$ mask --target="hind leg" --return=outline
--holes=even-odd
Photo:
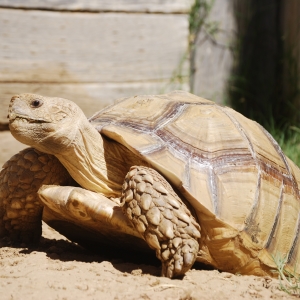
[[[190,269],[195,262],[199,248],[200,227],[185,205],[175,193],[171,187],[163,177],[153,169],[133,166],[127,175],[124,182],[121,201],[125,215],[129,218],[136,229],[142,236],[151,248],[156,250],[156,256],[162,261],[162,276],[172,278],[182,275]]]
[[[9,236],[13,242],[18,242],[33,243],[38,242],[42,231],[41,225],[43,206],[37,194],[38,189],[44,184],[63,184],[69,181],[70,177],[66,170],[54,156],[42,153],[32,148],[27,148],[15,155],[5,163],[0,173],[0,237]]]

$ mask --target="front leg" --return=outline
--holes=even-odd
[[[162,276],[172,278],[182,275],[190,269],[195,262],[199,248],[200,227],[185,205],[162,176],[157,172],[150,168],[133,166],[130,170],[125,179],[121,201],[125,215],[130,219],[132,223],[151,248],[156,250],[156,256],[162,261]]]
[[[98,249],[101,251],[113,250],[111,246],[121,252],[125,249],[140,251],[147,252],[149,248],[123,213],[119,201],[113,201],[105,196],[79,187],[65,186],[43,185],[38,192],[39,196],[45,207],[44,208],[43,220],[49,225],[71,240],[87,248]]]
[[[43,210],[43,206],[37,194],[38,189],[44,184],[67,184],[71,180],[69,175],[65,169],[61,164],[54,156],[43,153],[32,148],[27,148],[15,155],[5,163],[0,173],[0,237],[8,235],[15,242],[26,242],[24,243],[38,242],[42,231],[41,223]]]

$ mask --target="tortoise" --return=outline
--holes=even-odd
[[[184,275],[197,260],[223,271],[242,274],[271,275],[275,267],[274,256],[279,255],[285,259],[285,268],[300,274],[299,203],[300,170],[283,152],[271,135],[260,125],[231,109],[183,91],[175,91],[168,94],[136,96],[122,99],[112,106],[105,108],[88,119],[76,104],[66,99],[45,97],[33,94],[22,94],[12,97],[9,109],[9,124],[12,135],[21,142],[32,147],[21,151],[4,164],[0,177],[0,236],[9,235],[12,239],[27,242],[38,241],[41,234],[41,219],[71,239],[85,245],[114,245],[122,249],[133,249],[148,256],[147,249],[153,249],[162,263],[162,275],[171,278]]]

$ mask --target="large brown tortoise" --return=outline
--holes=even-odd
[[[9,109],[9,124],[11,132],[16,139],[32,147],[24,150],[14,156],[4,165],[0,175],[0,236],[10,235],[11,239],[26,242],[37,241],[41,234],[41,220],[81,244],[117,245],[121,249],[133,249],[147,253],[148,246],[156,251],[156,256],[162,261],[162,275],[172,278],[183,274],[190,269],[196,260],[228,272],[261,275],[271,274],[275,267],[274,256],[285,258],[287,270],[300,273],[300,250],[299,227],[300,197],[299,193],[300,169],[284,155],[281,149],[269,133],[257,123],[248,119],[231,109],[182,91],[176,91],[168,94],[156,96],[138,96],[122,99],[116,104],[102,110],[87,120],[80,108],[71,101],[59,98],[49,98],[32,94],[23,94],[12,97]]]

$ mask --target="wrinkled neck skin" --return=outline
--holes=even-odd
[[[86,120],[85,120],[78,125],[78,129],[71,143],[61,152],[54,154],[66,168],[74,180],[85,189],[100,193],[108,197],[120,197],[122,185],[126,174],[129,170],[130,166],[140,161],[140,164],[144,164],[141,159],[137,157],[126,148],[116,142],[103,138],[99,132]]]
[[[56,154],[55,155],[66,168],[74,180],[84,188],[92,191],[101,193],[107,196],[113,196],[116,187],[113,182],[108,181],[107,168],[104,157],[103,140],[101,136],[91,125],[84,122],[78,125],[78,129],[71,143],[62,151]]]

